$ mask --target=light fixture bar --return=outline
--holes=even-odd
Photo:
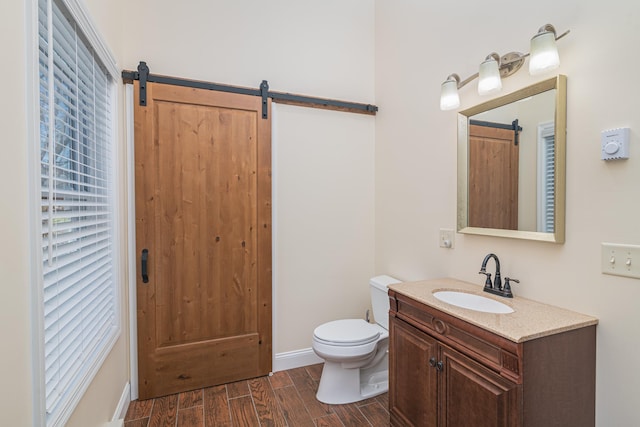
[[[523,60],[530,56],[530,53],[509,52],[500,58],[500,69],[502,74],[502,69],[509,65]],[[463,80],[458,83],[458,90],[474,80],[479,77],[479,73],[477,72]],[[564,37],[570,33],[570,30],[567,30],[560,35],[556,37],[556,41]],[[512,75],[516,70],[511,73],[502,77]]]

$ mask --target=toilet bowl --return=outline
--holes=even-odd
[[[375,323],[370,323],[362,319],[345,319],[332,321],[318,326],[314,331],[312,345],[314,352],[325,361],[316,398],[323,403],[332,404],[346,404],[366,399],[388,391],[388,318],[389,304],[387,292],[388,285],[400,282],[389,276],[375,276],[370,281],[371,298]]]

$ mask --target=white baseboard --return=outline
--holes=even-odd
[[[119,427],[124,425],[124,419],[130,403],[131,401],[131,389],[130,384],[131,383],[127,382],[124,388],[117,406],[114,412],[111,423],[107,423],[105,427]]]
[[[276,354],[273,363],[273,372],[275,372],[311,365],[319,363],[323,363],[323,359],[322,359],[316,355],[312,348],[306,348],[308,349],[303,349],[280,353]]]

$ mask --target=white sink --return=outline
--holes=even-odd
[[[478,295],[456,291],[438,291],[433,293],[433,296],[439,300],[452,305],[468,309],[482,312],[503,314],[512,313],[515,311],[507,305],[489,298]]]

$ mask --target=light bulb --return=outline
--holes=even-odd
[[[558,67],[560,62],[556,44],[555,33],[551,31],[545,31],[535,35],[531,40],[530,58],[529,65],[529,71],[531,75],[538,75],[554,69]]]
[[[489,56],[480,66],[479,72],[478,93],[480,95],[487,95],[499,91],[502,87],[498,61],[493,56]]]
[[[443,84],[442,82],[441,90],[440,109],[444,111],[454,109],[460,106],[460,100],[458,92],[457,83],[456,79],[447,79]]]

